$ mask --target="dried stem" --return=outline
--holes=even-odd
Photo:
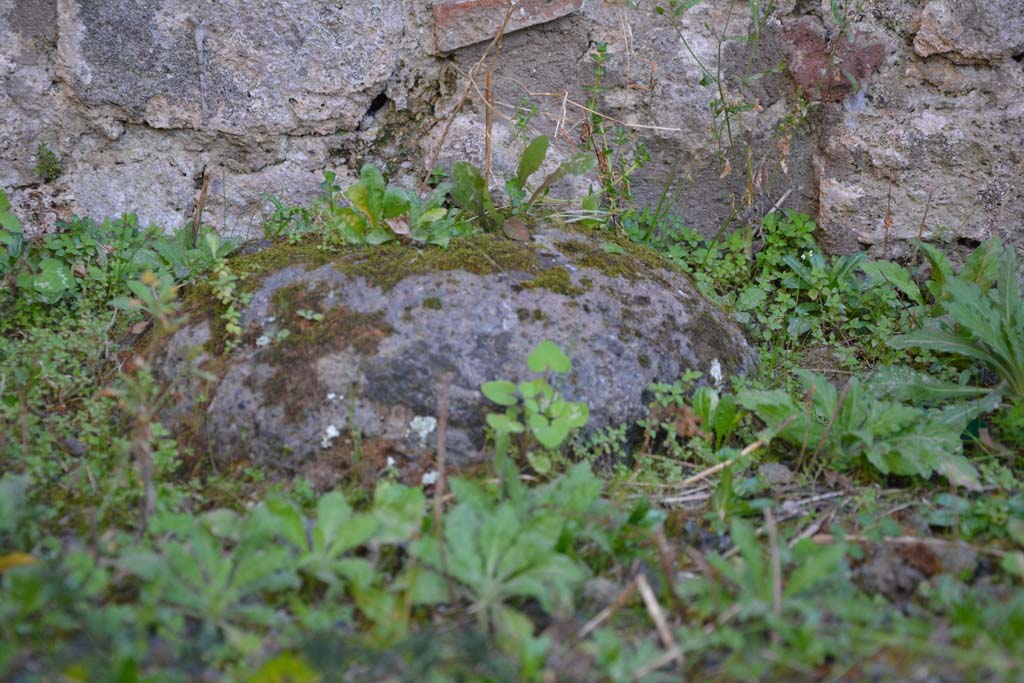
[[[429,180],[442,148],[455,118],[464,105],[474,87],[473,76],[485,62],[492,49],[499,46],[511,17],[516,3],[509,2],[503,21],[494,37],[484,50],[480,58],[469,71],[469,81],[464,89],[460,99],[446,121],[440,138],[432,153],[428,163],[426,173],[421,183],[421,188],[425,189]]]
[[[923,239],[923,235],[931,204],[934,191],[934,188],[929,188],[927,198],[925,209],[919,226],[914,250],[910,264],[910,270],[913,271],[916,266],[920,245]]]
[[[770,507],[765,507],[764,512],[765,523],[769,539],[772,579],[773,612],[777,617],[781,617],[782,609],[782,582],[781,561],[779,548],[777,527],[774,516]],[[778,632],[773,630],[771,638],[773,643],[778,644],[780,637]]]
[[[455,597],[455,592],[448,568],[443,529],[443,508],[447,480],[446,461],[446,434],[448,418],[448,400],[449,376],[443,376],[440,380],[438,390],[439,395],[438,403],[437,453],[438,478],[434,485],[433,500],[433,507],[434,523],[437,535],[439,554],[448,588],[450,602],[454,603]]]
[[[635,581],[638,589],[663,644],[669,652],[676,652],[673,658],[682,666],[684,662],[683,654],[672,634],[659,603],[645,575],[641,573],[636,576]]]
[[[206,200],[209,184],[209,175],[205,165],[202,172],[202,184],[194,218],[192,234],[192,247],[198,246],[198,242],[201,225],[202,216]]]

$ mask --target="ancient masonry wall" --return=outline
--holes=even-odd
[[[608,57],[597,109],[625,124],[653,157],[633,186],[640,202],[656,203],[670,178],[670,200],[691,226],[711,235],[731,216],[741,221],[777,204],[815,214],[824,244],[834,253],[867,249],[899,256],[916,236],[965,247],[993,235],[1024,244],[1024,0],[866,0],[852,5],[840,27],[828,0],[777,0],[759,24],[756,43],[727,42],[720,52],[716,35],[749,33],[754,28],[746,1],[703,0],[672,24],[645,0],[639,11],[613,0],[518,0],[490,74],[494,102],[491,163],[498,176],[512,168],[522,143],[514,125],[515,107],[525,97],[539,108],[529,130],[555,139],[555,156],[570,154],[579,143],[598,44],[606,43]],[[393,180],[411,186],[419,179],[466,87],[467,76],[504,17],[508,0],[220,0],[0,0],[0,185],[31,229],[45,229],[74,213],[99,217],[137,211],[141,221],[172,229],[191,220],[205,171],[211,182],[203,220],[233,233],[257,234],[269,192],[296,204],[314,197],[324,169],[335,169],[344,184],[366,160],[385,166]],[[482,160],[484,150],[483,73],[478,71],[467,103],[452,120],[438,161]],[[752,108],[738,115],[733,143],[715,134],[711,100],[722,95],[734,105],[741,91]],[[62,157],[62,175],[45,183],[33,172],[40,141]],[[722,76],[723,89],[701,86],[702,66]]]

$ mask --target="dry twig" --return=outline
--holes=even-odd
[[[511,17],[517,3],[509,2],[504,19],[493,39],[485,48],[480,58],[468,73],[469,80],[458,102],[447,119],[440,138],[428,162],[426,174],[421,182],[421,186],[425,188],[430,178],[439,155],[455,118],[467,100],[471,91],[475,86],[473,76],[485,62],[492,49],[499,46]]]
[[[201,221],[209,185],[209,175],[205,166],[203,169],[202,184],[194,218],[192,237],[192,244],[193,248],[198,246],[198,240],[201,227]]]
[[[434,485],[433,504],[434,523],[437,534],[439,554],[449,593],[449,600],[454,603],[455,590],[448,569],[443,530],[443,506],[445,498],[446,483],[446,435],[448,416],[448,396],[449,380],[448,376],[442,376],[439,383],[437,442],[437,456],[438,478]]]
[[[603,609],[596,615],[581,627],[576,636],[576,640],[579,641],[583,639],[610,618],[630,600],[636,589],[636,581],[630,581],[611,604],[607,607]]]
[[[683,654],[671,632],[663,612],[651,587],[644,574],[640,572],[636,577],[635,581],[648,612],[664,645],[669,652],[675,651],[676,656],[671,658],[676,660],[681,667],[684,663]]]
[[[774,516],[770,507],[765,507],[764,512],[765,523],[769,539],[772,579],[773,612],[777,617],[781,617],[782,607],[782,580],[781,559],[779,550],[778,533]],[[777,644],[779,640],[779,633],[773,630],[772,635],[772,641]]]
[[[859,543],[875,543],[879,542],[894,545],[921,545],[944,548],[959,548],[996,557],[1003,557],[1008,553],[999,549],[972,545],[961,541],[949,541],[944,539],[924,537],[903,536],[895,537],[887,537],[880,539],[871,539],[862,535],[849,534],[841,538],[845,541]],[[829,544],[841,540],[832,534],[816,534],[810,538],[817,544]]]

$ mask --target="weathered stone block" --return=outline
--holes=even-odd
[[[976,61],[991,61],[1016,56],[1024,52],[1024,7],[1019,0],[930,0],[921,12],[920,29],[914,39],[914,50],[923,57],[941,53],[957,63],[968,63]]]
[[[86,106],[114,106],[122,118],[158,129],[203,129],[235,135],[324,133],[356,129],[373,99],[381,92],[399,62],[395,44],[402,33],[405,19],[400,1],[384,0],[373,3],[323,3],[310,0],[228,0],[218,3],[196,3],[183,0],[70,0],[59,3],[57,25],[59,33],[57,69]]]
[[[493,38],[501,26],[509,7],[509,0],[435,0],[433,7],[435,40],[438,51],[446,52]],[[553,20],[572,13],[581,8],[582,0],[518,0],[506,28],[506,33]]]

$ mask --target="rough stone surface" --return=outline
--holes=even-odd
[[[506,0],[433,0],[434,29],[437,48],[441,51],[450,51],[482,41],[492,39],[503,24],[508,8]],[[513,10],[504,31],[508,33],[564,16],[578,10],[582,4],[582,0],[521,0]]]
[[[182,399],[172,415],[196,425],[210,455],[224,460],[243,458],[288,472],[301,470],[314,460],[333,455],[351,458],[357,433],[363,448],[406,462],[428,462],[436,447],[439,384],[446,373],[449,383],[447,457],[461,466],[483,459],[483,416],[492,406],[478,390],[486,380],[528,380],[527,356],[538,343],[549,338],[559,344],[575,363],[572,372],[555,383],[564,396],[589,403],[591,429],[635,419],[643,412],[643,392],[651,381],[671,381],[690,367],[707,373],[716,359],[726,376],[751,369],[755,356],[734,324],[697,293],[689,278],[628,255],[608,255],[587,237],[553,228],[535,233],[533,249],[541,269],[476,274],[459,270],[409,276],[386,290],[331,263],[314,269],[294,265],[267,275],[242,314],[247,343],[208,367],[219,374],[217,385],[202,392],[181,368],[189,348],[209,339],[209,322],[199,320],[177,332],[164,352],[161,371],[177,380]],[[614,276],[603,268],[582,266],[592,249],[614,260],[627,276]],[[568,291],[530,286],[548,274],[566,273]],[[209,406],[196,423],[195,399],[205,392]],[[295,313],[304,308],[324,317],[313,323]],[[270,343],[283,328],[291,332],[287,339]]]
[[[653,157],[631,180],[640,206],[661,201],[707,236],[756,221],[785,194],[784,208],[815,214],[824,246],[835,253],[866,249],[878,255],[905,256],[918,235],[957,250],[994,235],[1024,246],[1024,200],[1019,179],[1024,168],[1024,15],[1019,0],[874,0],[838,24],[827,1],[767,2],[756,41],[718,43],[717,35],[743,35],[751,30],[750,4],[742,0],[706,0],[686,10],[674,26],[644,1],[638,9],[599,0],[521,2],[497,60],[489,60],[494,106],[490,159],[496,187],[512,171],[526,138],[545,133],[553,140],[549,167],[578,150],[591,95],[598,44],[608,45],[596,108],[626,130],[625,154],[641,142]],[[267,192],[297,204],[315,197],[324,169],[335,169],[344,184],[366,161],[385,166],[393,181],[413,187],[435,155],[443,167],[457,159],[484,162],[483,71],[477,72],[466,103],[455,111],[488,37],[476,30],[502,12],[499,0],[424,0],[329,3],[318,0],[263,0],[196,3],[179,0],[0,0],[0,185],[30,230],[45,230],[74,212],[100,218],[130,211],[169,230],[192,220],[204,170],[212,180],[203,219],[227,232],[258,236]],[[33,172],[37,144],[43,141],[63,158],[64,174],[55,182],[42,184]],[[736,104],[740,95],[753,107],[724,126],[709,105],[722,97]],[[524,97],[538,109],[523,132],[515,128],[516,108]],[[723,75],[722,88],[700,85],[705,69]],[[593,176],[558,190],[583,193],[598,180]],[[437,39],[448,49],[472,40],[485,41],[438,54]]]
[[[887,27],[906,20],[898,3],[883,4],[861,22],[865,29],[889,42],[888,56],[862,96],[848,97],[841,105],[823,112],[821,145],[814,155],[819,187],[820,224],[826,245],[836,253],[866,249],[879,256],[906,256],[919,236],[953,249],[966,248],[995,235],[1021,246],[1024,241],[1024,203],[1019,180],[1024,163],[1024,65],[1009,56],[1012,49],[1004,46],[986,54],[985,60],[963,65],[953,54],[922,57],[919,38],[930,30],[923,17],[918,28],[911,25],[901,39],[913,38],[916,52],[903,48]],[[957,13],[966,37],[971,31],[987,32],[993,11],[1003,10],[1001,20],[1008,25],[1021,21],[1019,2],[1001,3],[959,3]],[[969,13],[965,8],[973,4],[992,8]],[[979,61],[983,53],[960,45]],[[999,44],[999,34],[993,34],[993,45]]]
[[[88,2],[58,2],[58,53],[63,77],[85,105],[116,107],[124,120],[158,129],[204,129],[232,135],[259,133],[331,133],[339,127],[355,129],[373,98],[382,93],[400,57],[393,48],[404,28],[402,5],[398,0],[377,0],[371,3],[300,3],[275,0],[236,0],[202,5],[174,0],[111,0]]]
[[[914,39],[914,49],[922,58],[940,53],[957,62],[988,61],[1024,55],[1024,8],[1018,0],[929,0],[922,11],[920,21],[920,28]]]

